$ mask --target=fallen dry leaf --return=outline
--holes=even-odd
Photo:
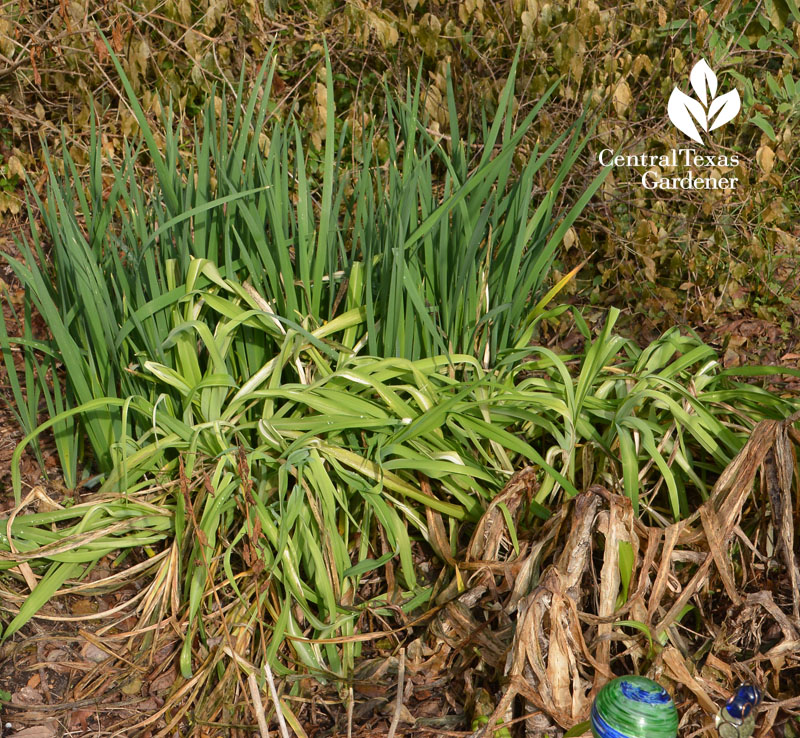
[[[135,677],[120,688],[122,693],[129,696],[138,694],[141,690],[143,682],[141,678]]]
[[[88,731],[87,719],[92,715],[94,711],[89,709],[76,709],[70,713],[69,720],[69,730],[79,730],[83,732]]]
[[[86,642],[81,650],[81,656],[85,659],[94,663],[101,663],[110,658],[108,653],[90,642]]]
[[[43,696],[38,690],[28,686],[24,686],[12,694],[11,703],[17,705],[30,705],[43,703]]]
[[[177,677],[177,673],[174,667],[149,682],[149,690],[150,694],[158,694],[169,689]]]
[[[8,737],[10,738],[55,738],[56,734],[55,726],[49,725],[42,725],[40,726],[33,726],[14,733]]]
[[[663,653],[663,659],[666,665],[675,679],[686,686],[694,695],[697,698],[698,702],[708,715],[713,715],[717,712],[717,707],[699,683],[694,678],[686,665],[684,658],[674,647],[670,646]]]
[[[89,615],[97,613],[98,609],[97,602],[92,599],[85,597],[81,597],[73,600],[71,607],[72,614],[77,616],[84,615]]]

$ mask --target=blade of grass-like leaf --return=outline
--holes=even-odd
[[[156,141],[137,96],[120,63],[114,51],[102,31],[98,31],[102,40],[105,45],[118,74],[140,130],[146,142],[170,211],[174,216],[180,212],[180,200],[173,186],[174,171],[169,171],[161,150]]]
[[[616,428],[620,451],[620,455],[623,475],[623,485],[626,496],[630,499],[633,505],[634,515],[639,516],[639,465],[633,439],[629,430],[623,425],[617,423]]]
[[[324,163],[322,179],[322,199],[320,205],[320,213],[316,233],[316,251],[314,261],[313,282],[314,288],[312,293],[310,310],[311,314],[317,317],[321,317],[320,308],[321,304],[323,277],[327,265],[325,257],[330,248],[329,237],[329,226],[333,215],[331,205],[333,196],[334,178],[334,157],[335,135],[334,129],[335,115],[333,80],[330,58],[326,44],[325,48],[326,90],[326,134],[324,154]]]
[[[79,574],[83,567],[74,563],[58,563],[52,565],[22,605],[17,614],[8,625],[0,638],[0,642],[4,641],[29,622],[42,607],[50,601],[57,590],[70,578]]]
[[[477,432],[482,437],[495,440],[506,448],[513,450],[537,464],[560,484],[570,496],[578,495],[578,491],[570,481],[557,471],[531,446],[503,429],[495,427],[485,421],[467,416],[460,416],[459,422]]]
[[[382,471],[377,464],[349,450],[328,444],[320,444],[319,448],[325,455],[336,459],[395,492],[410,498],[452,518],[463,519],[465,514],[462,508],[426,495],[419,490],[392,473]]]
[[[549,262],[553,254],[562,241],[567,231],[574,223],[577,218],[603,183],[611,170],[606,167],[595,177],[561,221],[550,237],[534,263],[534,268],[538,273],[543,273],[545,265]]]

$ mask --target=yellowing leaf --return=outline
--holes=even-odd
[[[13,34],[11,24],[4,18],[0,18],[0,52],[9,57],[13,56],[15,50],[15,46],[12,40]]]
[[[201,49],[200,44],[201,38],[198,33],[191,29],[189,29],[184,36],[184,43],[189,54],[194,59],[199,58],[201,54]]]
[[[21,208],[19,199],[11,194],[0,192],[0,213],[10,212],[15,215],[19,213]]]
[[[182,22],[186,24],[189,24],[191,20],[191,5],[190,0],[180,0],[177,4],[177,8],[179,16]]]
[[[25,175],[25,170],[17,156],[13,155],[9,157],[7,164],[7,169],[8,173],[12,175],[16,175],[22,179],[24,179]]]
[[[773,170],[775,154],[769,146],[765,145],[757,149],[756,159],[759,166],[766,176]]]
[[[570,227],[565,234],[563,240],[564,247],[567,252],[575,243],[577,239],[577,235],[574,227]]]
[[[326,85],[319,82],[317,82],[315,86],[315,94],[316,100],[318,105],[324,107],[327,103],[327,89]]]
[[[650,57],[645,54],[638,54],[634,60],[632,66],[632,75],[637,78],[641,72],[646,70],[647,74],[652,74],[653,66]]]
[[[427,12],[423,17],[420,25],[426,27],[433,35],[438,36],[441,31],[441,23],[437,16]]]
[[[210,3],[204,19],[204,28],[207,33],[212,33],[217,24],[224,14],[226,7],[226,0],[212,0]]]
[[[655,261],[650,257],[642,254],[642,259],[644,263],[644,269],[645,277],[651,282],[656,282],[656,268]]]
[[[121,687],[121,692],[126,695],[130,696],[139,694],[141,690],[142,686],[142,681],[139,677],[135,677]]]
[[[614,106],[618,115],[623,116],[632,102],[632,94],[629,86],[626,80],[622,79],[614,90],[613,99]]]

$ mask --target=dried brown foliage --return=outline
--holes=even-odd
[[[462,660],[461,670],[475,661],[464,649],[464,643],[477,644],[486,667],[502,676],[504,686],[490,723],[514,718],[514,698],[521,697],[527,708],[530,735],[566,730],[587,719],[593,696],[614,675],[636,672],[657,678],[673,692],[682,714],[682,732],[710,727],[714,712],[740,681],[756,682],[768,695],[760,735],[800,706],[796,697],[800,682],[798,559],[795,545],[797,496],[796,450],[800,437],[790,421],[763,421],[717,483],[708,501],[694,515],[664,529],[649,527],[634,518],[629,500],[596,485],[577,497],[521,543],[515,554],[504,515],[497,513],[502,503],[516,520],[530,488],[527,469],[518,474],[484,516],[459,567],[468,574],[465,591],[445,604],[429,634],[447,645],[451,667]],[[627,546],[632,555],[628,596],[621,604],[621,551]],[[491,735],[489,725],[476,735]],[[687,617],[686,606],[693,607],[693,618]],[[624,624],[638,622],[638,630]]]

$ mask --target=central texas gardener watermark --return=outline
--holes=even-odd
[[[738,177],[722,175],[740,164],[738,155],[717,155],[701,153],[696,148],[678,148],[662,154],[615,155],[611,149],[603,149],[597,157],[602,166],[645,168],[641,175],[641,185],[647,190],[720,190],[735,189]],[[701,132],[709,133],[731,121],[739,113],[741,106],[738,91],[734,90],[718,95],[718,79],[705,60],[700,60],[691,70],[690,83],[696,95],[696,99],[675,88],[668,102],[668,117],[676,128],[701,145],[705,144]],[[674,170],[680,167],[689,170],[682,174],[664,174],[665,168]],[[695,173],[704,170],[712,170],[705,176]]]
[[[634,168],[646,167],[641,176],[641,185],[647,189],[662,189],[666,190],[685,189],[722,189],[735,188],[738,178],[734,177],[702,177],[694,173],[690,167],[699,169],[705,167],[723,169],[729,169],[739,164],[738,154],[718,156],[698,153],[694,148],[672,149],[669,153],[657,155],[648,154],[630,155],[614,154],[612,149],[604,149],[599,153],[598,160],[601,165],[618,167],[627,166]],[[690,168],[686,174],[669,176],[662,173],[665,168],[675,169],[680,166]]]

